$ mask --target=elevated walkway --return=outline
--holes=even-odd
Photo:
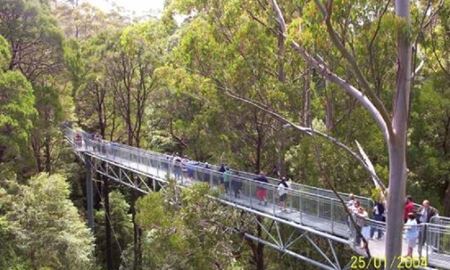
[[[282,209],[279,205],[279,199],[277,187],[280,180],[268,177],[269,183],[262,183],[255,180],[257,175],[251,173],[235,170],[226,175],[218,171],[219,167],[195,161],[177,161],[176,157],[105,141],[92,140],[89,135],[84,133],[82,143],[73,141],[74,135],[73,130],[67,129],[66,136],[78,152],[111,165],[163,182],[170,178],[176,180],[178,185],[188,187],[196,183],[207,183],[221,201],[235,207],[264,216],[269,218],[350,246],[359,254],[365,256],[365,251],[353,245],[354,233],[353,226],[349,226],[347,213],[344,206],[333,191],[310,186],[293,183],[287,191],[287,209]],[[427,258],[429,267],[438,267],[444,269],[450,269],[450,221],[446,218],[433,219],[432,224],[420,224],[419,229],[427,233],[426,241],[422,247],[422,257]],[[385,224],[367,218],[361,232],[369,242],[369,250],[373,257],[384,258],[385,238],[378,240],[370,240],[370,227],[376,228],[378,232],[384,235],[385,231]],[[128,186],[144,192],[153,189],[143,181],[138,187],[130,178],[128,182],[121,180],[120,172],[106,169],[97,171]],[[357,196],[363,207],[370,211],[373,204],[369,198]],[[257,196],[257,191],[263,189],[266,193],[266,202],[260,201]],[[403,242],[403,254],[406,254],[406,242]],[[340,193],[344,199],[348,200],[348,194]],[[415,257],[419,256],[416,246]]]

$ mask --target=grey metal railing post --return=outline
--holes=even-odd
[[[197,182],[199,180],[198,175],[198,168],[200,168],[196,165],[193,166],[194,174],[194,178],[193,180]]]
[[[441,253],[440,252],[441,248],[440,247],[441,243],[440,239],[441,237],[441,233],[436,233],[436,237],[437,235],[436,240],[437,244],[436,245],[437,252]]]
[[[301,192],[298,192],[299,209],[300,215],[300,223],[303,224],[303,208],[302,210],[303,204],[301,200]]]
[[[210,170],[205,171],[209,174],[209,180],[210,188],[213,188],[213,175],[211,170]]]
[[[426,230],[426,236],[425,234],[426,238],[426,242],[425,240],[426,246],[426,255],[428,259],[429,249],[429,245],[431,244],[427,243],[430,241],[431,237],[429,233],[429,230]]]
[[[253,182],[251,181],[246,180],[248,183],[248,195],[250,199],[250,207],[253,208],[253,192],[252,185],[253,187]]]
[[[331,201],[331,232],[334,233],[334,220],[335,222],[334,213],[334,202],[333,200],[329,200]]]
[[[231,184],[233,180],[234,177],[232,172],[230,170],[230,173],[228,181],[228,188],[229,196],[232,197],[233,193],[232,188],[232,184]]]
[[[157,176],[161,178],[160,173],[161,161],[159,158],[157,161],[156,172]],[[149,163],[153,164],[151,163],[154,162],[154,159],[149,161],[151,162]]]
[[[272,195],[273,211],[273,215],[275,215],[276,209],[276,205],[275,198],[276,194],[274,193],[276,193],[276,189],[272,186],[271,187],[272,191]]]
[[[316,207],[317,217],[319,217],[320,210],[319,209],[319,198],[318,197],[314,198],[316,199]]]
[[[94,228],[94,224],[93,205],[93,186],[92,175],[93,177],[92,159],[87,155],[85,155],[86,173],[86,183],[85,181],[86,187],[87,207],[88,226],[89,226],[93,233]]]

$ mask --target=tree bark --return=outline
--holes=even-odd
[[[32,134],[31,143],[31,144],[35,161],[36,165],[36,168],[37,172],[42,172],[43,170],[42,166],[41,153],[41,148],[39,140],[35,137],[40,135],[36,135],[35,132]]]
[[[311,88],[310,90],[311,83],[311,79],[310,70],[308,67],[305,72],[303,90],[302,95],[302,99],[303,103],[300,122],[304,127],[311,127],[311,108],[310,104],[311,96]]]
[[[103,180],[103,191],[104,203],[105,219],[105,223],[106,245],[106,262],[107,270],[112,270],[113,268],[112,252],[111,237],[111,223],[110,216],[109,195],[109,182],[107,178],[102,176]]]
[[[385,269],[397,269],[399,258],[402,254],[403,213],[404,209],[407,177],[406,156],[407,127],[408,121],[411,77],[411,58],[412,52],[411,43],[409,35],[410,27],[410,20],[409,1],[399,0],[395,0],[395,13],[403,23],[397,30],[397,75],[396,92],[393,109],[392,130],[392,134],[388,141],[389,161],[389,186],[388,203],[389,207],[387,215],[387,228],[385,252],[386,258],[386,264]]]
[[[51,139],[50,135],[45,135],[44,145],[45,157],[45,164],[46,172],[50,174],[51,174],[51,148],[50,143],[51,145]]]
[[[447,186],[444,198],[444,216],[450,216],[450,181],[447,181]]]
[[[326,94],[326,98],[325,111],[326,111],[325,118],[325,125],[328,132],[333,131],[334,127],[334,97],[332,90],[329,91],[331,92]]]
[[[388,198],[387,227],[385,251],[386,259],[386,265],[385,269],[397,269],[399,256],[401,256],[402,248],[403,222],[403,214],[405,202],[406,176],[406,167],[405,144],[402,144],[402,138],[391,138],[391,141],[389,145],[389,189]]]
[[[256,270],[263,270],[265,269],[264,264],[264,244],[258,242],[256,247],[256,251],[254,254],[254,258],[255,262]],[[262,229],[260,225],[258,223],[257,226],[257,232],[258,238],[262,238]],[[258,216],[257,218],[258,222],[262,223],[263,222],[263,218]]]

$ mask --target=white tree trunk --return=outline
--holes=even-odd
[[[392,134],[388,141],[390,166],[389,179],[388,211],[387,218],[387,228],[385,252],[386,252],[386,265],[385,269],[397,269],[399,256],[401,256],[402,248],[403,216],[405,198],[407,174],[406,159],[406,148],[408,116],[410,92],[411,72],[411,58],[412,52],[409,34],[410,28],[410,22],[409,15],[410,13],[408,0],[395,0],[395,11],[397,16],[403,21],[402,26],[397,29],[398,34],[397,41],[397,63],[398,67],[397,72],[396,93],[394,98],[392,126]]]

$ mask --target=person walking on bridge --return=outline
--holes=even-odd
[[[414,203],[413,199],[409,194],[406,198],[406,200],[404,210],[404,222],[406,223],[408,219],[408,214],[410,213],[414,213]]]
[[[430,203],[428,200],[424,200],[422,204],[422,205],[417,212],[417,220],[419,224],[424,223],[430,223],[431,219],[436,216],[439,216],[438,210],[430,205]],[[419,240],[418,251],[420,258],[422,255],[422,248],[426,241],[426,234],[427,232],[425,231],[426,227],[422,227],[419,231]]]
[[[256,195],[259,201],[258,204],[260,205],[264,202],[265,207],[267,204],[267,199],[266,201],[267,194],[267,190],[264,184],[266,184],[268,181],[263,171],[261,171],[258,176],[253,180],[263,183],[263,184],[258,184],[257,187],[256,191]]]
[[[242,180],[239,175],[239,173],[238,171],[234,171],[233,175],[231,178],[231,186],[234,193],[234,197],[237,198],[241,197],[240,196],[240,191],[242,187]]]
[[[75,145],[77,149],[77,150],[81,150],[82,148],[83,143],[83,139],[80,133],[78,132],[76,133],[75,134],[75,135],[74,139]]]
[[[352,193],[350,193],[348,197],[349,199],[346,204],[346,206],[350,215],[352,215],[356,212],[355,205],[357,203],[359,203],[360,202],[356,200],[354,194]],[[351,216],[348,216],[347,219],[347,226],[349,227],[349,231],[352,237],[354,237],[354,230],[352,230],[353,226],[352,222],[351,221]]]
[[[94,151],[99,151],[103,150],[101,148],[102,136],[97,132],[96,132],[93,137],[94,147]]]
[[[173,167],[175,178],[176,181],[178,182],[182,180],[182,170],[181,166],[182,161],[180,157],[177,155],[176,155],[173,160]]]
[[[368,214],[365,209],[361,206],[360,205],[359,201],[358,200],[356,204],[355,202],[355,206],[358,205],[355,208],[356,212],[354,214],[356,225],[355,246],[362,248],[365,248],[364,243],[362,237],[362,230],[364,227],[366,223],[366,219],[368,218]]]
[[[232,192],[230,192],[231,178],[231,174],[232,174],[231,170],[227,167],[224,169],[226,169],[224,173],[223,174],[223,184],[225,189],[225,193],[228,194]]]
[[[291,186],[289,184],[286,180],[286,177],[282,176],[281,181],[278,185],[277,189],[279,197],[279,205],[282,209],[283,213],[287,211],[286,207],[286,203],[288,191],[287,189]]]
[[[384,211],[385,213],[385,208],[382,202],[380,200],[376,202],[374,207],[372,211],[374,221],[384,222],[385,220]],[[377,232],[377,240],[381,239],[383,235],[383,232],[381,228],[380,230],[381,224],[372,224],[371,228],[370,229],[370,236],[373,240],[375,232]]]
[[[412,212],[411,211],[408,215],[408,219],[405,224],[405,230],[406,228],[405,237],[406,238],[408,247],[407,254],[408,257],[412,257],[413,253],[413,250],[417,243],[418,236],[419,236],[417,223],[416,219],[416,215]]]
[[[348,197],[349,199],[346,204],[348,209],[352,212],[354,209],[353,210],[356,201],[355,197],[353,193],[350,193]]]

